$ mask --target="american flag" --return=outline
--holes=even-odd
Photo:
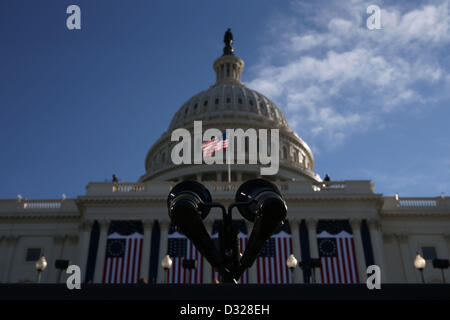
[[[107,236],[106,253],[103,276],[103,283],[109,284],[130,283],[136,283],[139,279],[142,250],[143,235],[137,232],[135,232],[129,235],[123,235],[115,232]]]
[[[198,284],[203,283],[202,274],[203,276],[204,261],[203,256],[201,256],[192,242],[179,232],[174,231],[168,235],[168,254],[172,260],[172,266],[168,273],[168,283],[179,284],[185,283],[194,284]],[[197,261],[197,265],[195,269],[191,270],[183,268],[183,259],[192,259]]]
[[[317,235],[319,252],[319,256],[322,264],[321,273],[322,282],[330,284],[333,283],[359,283],[358,276],[356,259],[353,235],[342,229],[342,231],[336,234],[331,234],[326,231],[323,231]]]
[[[267,241],[256,262],[257,270],[257,282],[260,284],[273,284],[292,283],[292,276],[286,265],[286,261],[292,252],[292,240],[291,235],[283,230],[280,231],[280,232],[274,235]]]
[[[217,151],[228,148],[228,139],[225,134],[220,138],[213,138],[212,140],[204,142],[202,145],[203,157],[210,157]]]
[[[241,232],[240,231],[239,236],[240,251],[241,255],[245,251],[248,240],[248,239],[247,235]],[[248,284],[248,268],[242,275],[237,283],[242,284]],[[216,283],[216,279],[220,281],[220,274],[214,270],[214,267],[212,270],[212,283]],[[216,233],[212,235],[213,239],[216,243],[218,247],[218,233]]]

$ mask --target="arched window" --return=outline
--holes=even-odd
[[[304,163],[304,159],[305,159],[303,152],[300,152],[299,155],[299,163]]]
[[[263,115],[267,115],[267,109],[265,104],[264,103],[260,103],[260,108]]]
[[[284,160],[287,160],[288,159],[288,155],[287,148],[286,146],[283,146],[282,152],[282,156]]]

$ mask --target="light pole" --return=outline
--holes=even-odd
[[[165,255],[161,262],[161,266],[164,268],[165,272],[165,283],[169,282],[168,281],[168,272],[169,270],[172,266],[172,260],[169,255]]]
[[[289,269],[291,272],[292,278],[292,282],[295,283],[294,275],[294,271],[298,264],[298,262],[294,255],[292,254],[291,254],[286,261],[286,264]]]
[[[35,267],[37,271],[38,275],[37,283],[40,283],[41,281],[41,275],[43,271],[44,271],[47,266],[47,262],[45,256],[41,256],[41,258],[35,263]]]
[[[414,265],[416,269],[420,271],[422,282],[425,283],[424,277],[423,275],[423,271],[426,266],[426,260],[419,254],[421,253],[417,253],[414,261]]]

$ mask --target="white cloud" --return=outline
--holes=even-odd
[[[437,100],[436,96],[428,96],[426,90],[421,90],[423,85],[444,86],[449,80],[448,66],[443,65],[439,58],[439,52],[444,50],[450,42],[450,24],[449,1],[441,1],[425,6],[404,10],[399,6],[381,5],[382,30],[368,30],[365,26],[365,9],[371,2],[356,0],[351,2],[337,1],[328,6],[313,7],[302,2],[298,5],[305,15],[305,9],[313,25],[290,23],[286,26],[281,23],[272,24],[279,27],[278,38],[280,43],[275,43],[273,50],[268,49],[263,61],[254,72],[254,77],[247,85],[275,100],[286,113],[294,129],[299,130],[306,139],[311,139],[315,142],[343,142],[349,134],[368,128],[373,124],[380,122],[381,115],[408,108],[412,103],[416,107]],[[280,64],[280,54],[284,62]]]
[[[382,11],[383,27],[385,30],[389,30],[388,34],[403,44],[416,40],[427,43],[433,43],[437,44],[450,39],[450,25],[449,4],[447,0],[439,5],[429,5],[422,8],[410,11],[403,15],[399,11],[391,10],[393,11],[384,10]]]

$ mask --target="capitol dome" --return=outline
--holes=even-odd
[[[172,131],[178,128],[185,128],[193,134],[194,121],[202,121],[203,130],[210,128],[216,128],[225,132],[226,129],[279,129],[280,145],[280,167],[277,175],[271,176],[264,176],[264,178],[277,181],[300,180],[319,181],[320,177],[313,172],[314,164],[313,155],[309,147],[295,132],[291,130],[284,115],[274,103],[262,94],[245,86],[241,81],[241,75],[244,68],[244,61],[231,52],[226,52],[214,62],[213,67],[216,74],[216,83],[209,88],[195,95],[185,102],[175,114],[167,130],[155,143],[148,152],[145,163],[146,172],[139,181],[176,181],[190,179],[205,181],[227,181],[227,165],[209,165],[177,165],[173,164],[170,157],[172,148],[177,143],[170,140]],[[231,168],[233,182],[259,177],[260,165],[241,165],[233,164]]]

